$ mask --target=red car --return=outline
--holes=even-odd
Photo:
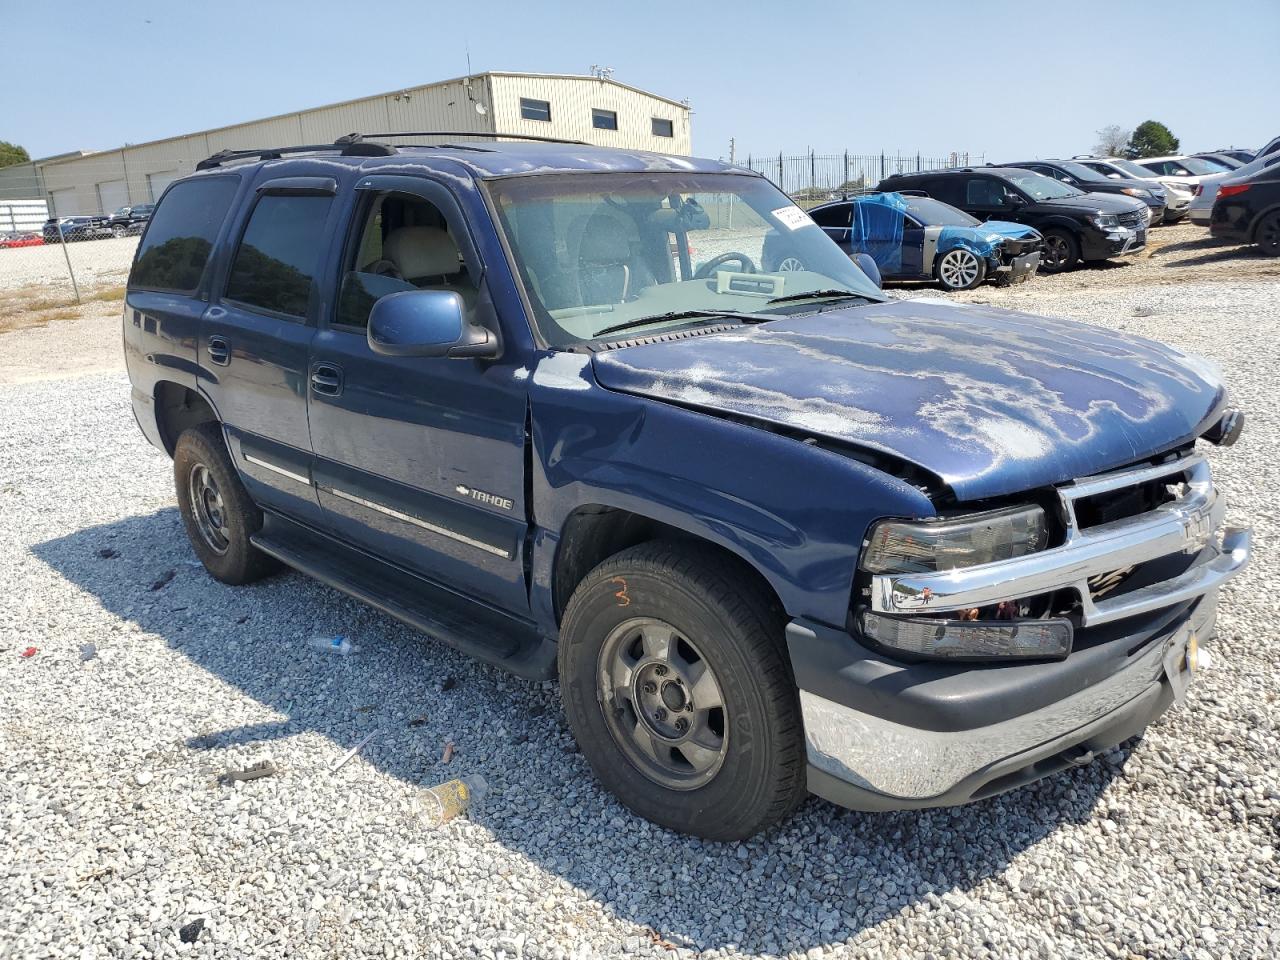
[[[0,237],[0,249],[9,248],[43,245],[44,241],[41,235],[37,233],[25,233]]]

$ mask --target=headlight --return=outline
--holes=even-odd
[[[1113,229],[1119,226],[1118,217],[1115,215],[1098,214],[1091,217],[1092,222],[1100,229]]]
[[[1152,195],[1152,192],[1148,190],[1140,188],[1124,188],[1121,192],[1127,195],[1139,198],[1146,199]]]
[[[860,566],[870,573],[914,573],[943,571],[1022,556],[1044,549],[1048,538],[1044,510],[1037,506],[1009,508],[971,515],[953,520],[911,522],[883,521],[874,525],[868,537]]]

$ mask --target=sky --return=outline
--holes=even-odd
[[[482,5],[431,0],[213,2],[0,0],[0,34],[29,40],[5,44],[6,82],[0,92],[0,139],[20,143],[36,158],[77,148],[97,151],[465,75],[469,48],[472,69],[585,74],[593,63],[613,67],[615,79],[692,105],[693,153],[726,158],[734,137],[738,156],[785,153],[971,153],[995,162],[1089,152],[1101,127],[1162,120],[1190,151],[1237,145],[1259,147],[1280,132],[1280,0],[1006,2],[1001,0],[839,2],[738,0],[731,2],[486,0]]]

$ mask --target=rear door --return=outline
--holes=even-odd
[[[442,184],[423,177],[371,176],[359,180],[337,275],[328,281],[339,293],[311,347],[310,421],[315,457],[315,478],[327,528],[376,555],[425,577],[508,610],[528,609],[523,560],[528,529],[525,478],[527,392],[524,367],[514,359],[488,360],[453,358],[390,357],[373,353],[367,341],[368,314],[379,297],[423,288],[457,291],[475,321],[496,330],[498,321],[486,291],[483,266],[457,203]]]
[[[200,381],[223,422],[232,454],[256,502],[302,519],[316,519],[320,510],[311,482],[311,447],[307,411],[308,360],[317,303],[315,282],[329,234],[336,184],[332,178],[303,176],[264,180],[257,184],[225,270],[221,293],[203,317],[199,350]]]
[[[851,248],[850,241],[850,226],[852,203],[839,203],[826,206],[816,210],[810,211],[810,215],[816,224],[822,228],[826,234],[847,252],[852,253],[860,252]]]

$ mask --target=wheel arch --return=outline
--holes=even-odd
[[[1280,201],[1263,209],[1254,217],[1249,229],[1249,234],[1250,242],[1256,243],[1259,231],[1262,224],[1267,217],[1275,214],[1280,213]]]
[[[217,422],[219,418],[211,403],[201,394],[190,387],[168,380],[160,380],[155,385],[153,393],[154,408],[158,433],[165,450],[172,457],[179,437],[183,431],[199,424],[212,421]]]

